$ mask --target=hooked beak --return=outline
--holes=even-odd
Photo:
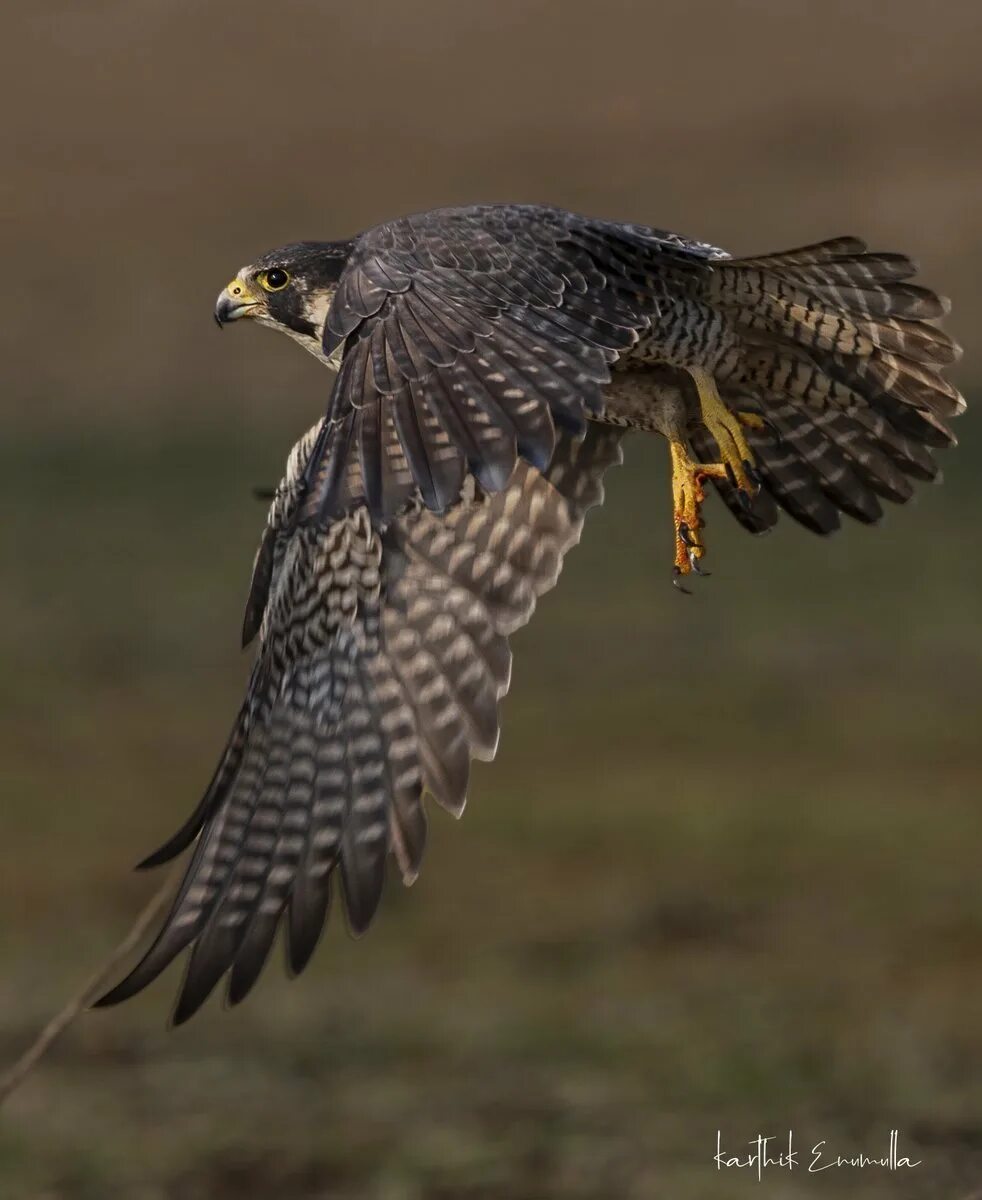
[[[252,311],[259,307],[261,300],[240,278],[235,278],[219,293],[214,312],[215,320],[220,329],[226,324],[242,317],[252,315]]]

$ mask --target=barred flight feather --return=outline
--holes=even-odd
[[[363,506],[323,527],[297,523],[304,466],[320,431],[310,430],[291,456],[288,474],[273,500],[248,604],[247,632],[262,607],[259,656],[250,695],[204,804],[153,861],[170,857],[197,835],[198,841],[182,885],[157,938],[130,974],[98,1003],[111,1005],[146,987],[184,948],[192,947],[174,1015],[175,1024],[187,1020],[226,975],[230,1004],[246,997],[264,966],[281,920],[286,926],[288,966],[297,973],[309,962],[329,908],[333,878],[338,875],[349,929],[358,934],[368,927],[381,900],[387,855],[393,853],[407,884],[418,871],[426,839],[425,793],[456,815],[464,809],[471,757],[492,758],[498,741],[498,704],[510,681],[509,633],[529,620],[539,596],[556,582],[564,554],[578,541],[586,510],[602,500],[602,474],[620,459],[620,431],[593,425],[581,442],[560,433],[551,463],[544,473],[519,460],[506,486],[489,495],[472,479],[456,504],[439,517],[416,500],[379,533]]]

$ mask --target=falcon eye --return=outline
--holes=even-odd
[[[286,287],[290,280],[290,276],[288,272],[281,268],[275,267],[261,272],[258,277],[258,281],[263,288],[269,292],[273,292],[281,290]]]

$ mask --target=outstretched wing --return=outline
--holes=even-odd
[[[542,470],[551,460],[557,427],[581,435],[588,414],[600,413],[611,361],[634,344],[674,281],[701,277],[714,248],[640,226],[602,222],[547,207],[509,205],[437,210],[385,223],[357,239],[330,308],[324,334],[324,352],[342,356],[321,441],[311,457],[305,518],[328,519],[362,502],[377,524],[394,515],[414,492],[432,510],[441,511],[457,500],[466,477],[472,473],[486,492],[496,492],[509,481],[518,456]]]
[[[289,968],[299,973],[311,956],[328,911],[334,878],[339,873],[348,925],[356,933],[367,928],[379,903],[388,853],[394,853],[406,883],[416,877],[426,839],[425,791],[455,815],[464,808],[471,758],[493,758],[498,740],[498,702],[509,686],[511,658],[506,636],[529,620],[538,597],[556,583],[566,551],[578,541],[587,508],[602,501],[604,471],[620,460],[619,431],[592,424],[582,441],[561,433],[551,462],[543,472],[520,460],[503,487],[491,495],[469,480],[458,503],[439,517],[417,502],[378,532],[363,505],[324,525],[296,524],[300,474],[318,439],[314,430],[294,449],[256,561],[246,616],[245,637],[260,633],[259,653],[247,696],[213,781],[188,823],[143,865],[156,865],[198,841],[176,899],[156,939],[135,969],[98,1004],[116,1004],[145,987],[184,949],[193,945],[174,1018],[178,1024],[192,1015],[226,972],[231,1004],[246,996],[266,961],[279,922],[285,920]]]

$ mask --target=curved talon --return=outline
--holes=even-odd
[[[678,566],[673,566],[673,586],[681,593],[688,596],[692,595],[691,590],[683,585],[681,581],[682,571]]]
[[[742,464],[744,472],[753,485],[759,489],[763,482],[762,477],[753,463],[748,460],[743,460]]]
[[[675,548],[674,581],[679,590],[689,592],[679,583],[679,578],[691,573],[709,575],[698,566],[698,562],[706,552],[700,533],[704,524],[701,514],[701,507],[705,499],[704,482],[707,478],[723,479],[725,467],[719,463],[698,463],[693,461],[684,442],[674,439],[670,444],[672,459],[672,480],[674,507]]]

